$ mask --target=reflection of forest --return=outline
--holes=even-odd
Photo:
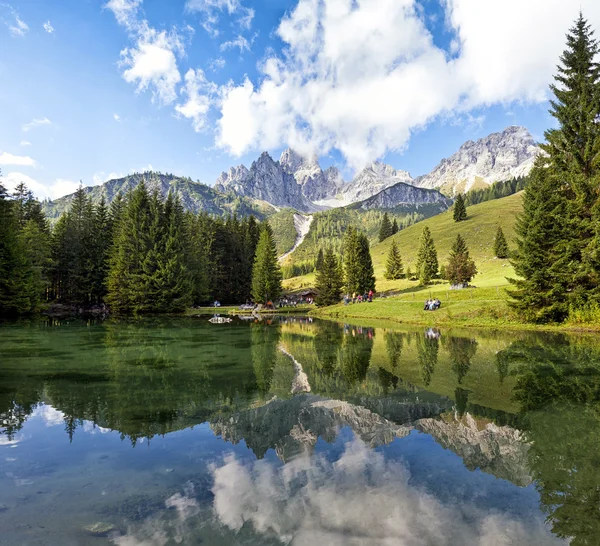
[[[348,426],[372,446],[391,441],[413,427],[434,436],[440,444],[460,455],[468,468],[478,468],[523,486],[533,478],[556,534],[573,537],[573,544],[594,544],[600,530],[600,458],[600,346],[593,338],[525,333],[519,335],[447,333],[432,335],[422,330],[401,332],[344,325],[324,321],[259,323],[209,326],[203,322],[163,321],[107,323],[97,326],[34,326],[2,332],[0,347],[0,432],[13,438],[39,403],[47,403],[65,414],[65,428],[71,439],[83,420],[117,431],[134,442],[209,420],[215,430],[234,441],[244,438],[260,457],[271,446],[285,459],[310,446],[320,437],[331,441],[341,426]],[[293,361],[277,348],[282,346],[302,367],[313,394],[293,397],[290,392],[294,374]]]

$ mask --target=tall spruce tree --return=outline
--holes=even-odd
[[[392,240],[386,263],[386,269],[384,275],[385,278],[389,280],[396,280],[400,279],[404,277],[404,270],[402,261],[400,253],[397,245],[395,240]]]
[[[429,227],[426,226],[423,230],[420,241],[420,246],[417,257],[417,262],[416,266],[417,270],[417,275],[421,285],[428,285],[438,274],[439,265],[436,248],[433,240],[431,234]]]
[[[396,234],[399,230],[399,228],[398,223],[396,218],[394,218],[394,220],[392,224],[392,235]]]
[[[477,272],[476,266],[469,253],[466,243],[459,233],[451,248],[449,260],[445,274],[451,285],[466,284],[471,281],[473,277]]]
[[[323,249],[319,247],[319,251],[315,262],[315,269],[317,272],[321,270],[323,266],[324,258]]]
[[[509,250],[508,245],[501,226],[499,226],[496,233],[494,241],[493,250],[495,256],[501,259],[508,258],[509,254]]]
[[[261,227],[260,235],[257,246],[253,268],[252,281],[252,295],[255,301],[261,303],[273,302],[280,297],[282,290],[281,283],[282,277],[280,268],[277,259],[277,253],[275,244],[270,227],[267,222],[264,222]]]
[[[325,306],[337,304],[341,298],[343,282],[343,275],[340,265],[331,248],[327,248],[323,258],[323,264],[320,270],[318,270],[316,278],[316,289],[318,293],[316,300],[317,306]]]
[[[542,322],[563,320],[568,314],[570,308],[586,306],[590,301],[600,301],[600,204],[598,188],[600,183],[600,68],[596,60],[599,47],[587,22],[581,14],[567,36],[567,47],[560,59],[554,86],[550,86],[555,98],[551,101],[550,112],[558,123],[558,127],[545,132],[546,143],[541,146],[546,154],[538,159],[530,176],[530,182],[525,191],[523,211],[517,224],[517,251],[513,260],[516,273],[522,278],[510,280],[517,287],[512,293],[512,305],[530,319]]]
[[[385,211],[381,224],[379,234],[379,241],[381,242],[393,234],[393,228],[388,215]]]
[[[345,288],[347,292],[352,293],[362,294],[371,290],[375,291],[375,279],[374,272],[368,239],[365,234],[361,233],[354,227],[349,227],[345,235],[343,242],[343,261]]]
[[[454,205],[453,214],[453,218],[455,222],[458,222],[466,220],[467,216],[466,206],[465,201],[463,195],[459,193],[456,197]]]

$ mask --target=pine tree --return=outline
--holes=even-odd
[[[370,245],[367,236],[363,233],[359,233],[358,237],[359,243],[360,253],[359,257],[360,269],[359,293],[367,293],[370,291],[376,292],[376,282],[370,249]]]
[[[331,248],[328,248],[324,255],[322,268],[317,272],[316,281],[316,289],[318,293],[316,300],[317,306],[325,306],[337,304],[341,298],[343,282],[343,275],[339,264]]]
[[[467,216],[466,207],[463,195],[459,193],[456,197],[454,205],[453,216],[454,222],[458,222],[466,220]]]
[[[271,230],[267,222],[264,222],[261,227],[261,231],[257,246],[253,268],[252,283],[252,296],[256,302],[265,303],[269,301],[274,301],[280,297],[282,291],[281,282],[282,277],[280,268],[277,259],[277,252]]]
[[[446,276],[451,285],[464,284],[469,283],[477,271],[474,261],[471,258],[466,243],[459,233],[451,248],[449,260],[446,270]]]
[[[324,256],[322,248],[319,248],[319,250],[315,264],[315,271],[319,272],[322,269],[324,260]]]
[[[431,234],[430,229],[426,226],[423,230],[420,242],[420,246],[417,257],[417,275],[422,286],[428,284],[437,276],[439,266],[437,252]]]
[[[395,280],[400,279],[404,277],[404,271],[400,253],[395,240],[393,240],[388,254],[384,276],[387,280]]]
[[[598,121],[600,113],[600,68],[595,60],[599,47],[586,20],[581,15],[567,36],[567,47],[561,58],[555,85],[550,86],[554,95],[550,112],[558,123],[558,127],[545,132],[546,143],[542,145],[545,155],[537,159],[525,192],[523,211],[517,224],[517,250],[513,260],[516,272],[521,278],[510,280],[517,289],[511,292],[513,306],[531,320],[542,322],[563,320],[568,314],[569,308],[585,306],[590,301],[600,301],[600,204],[598,192],[600,173],[600,125]]]
[[[386,211],[383,217],[380,228],[379,235],[379,242],[381,242],[393,234],[393,228],[388,215]]]
[[[392,226],[392,235],[396,234],[399,230],[399,228],[398,223],[396,218],[395,217]]]
[[[8,193],[0,182],[0,315],[14,315],[30,312],[35,306],[35,302],[31,298],[32,291],[31,287],[33,282],[31,269],[28,263],[19,235],[19,225],[14,203],[8,199]]]
[[[155,295],[147,293],[147,277],[148,271],[143,268],[149,264],[148,254],[154,250],[154,242],[151,237],[157,232],[154,225],[156,219],[151,208],[150,198],[143,180],[127,197],[116,230],[110,256],[110,264],[107,285],[108,291],[106,299],[112,310],[117,313],[145,312],[150,310],[149,299]]]
[[[501,259],[508,258],[509,250],[507,242],[502,229],[499,225],[497,230],[494,242],[493,251],[495,256]]]

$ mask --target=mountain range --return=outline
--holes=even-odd
[[[237,214],[241,216],[253,214],[263,219],[282,208],[291,208],[300,212],[309,213],[351,205],[358,210],[393,209],[399,206],[412,207],[434,203],[446,208],[452,203],[447,197],[496,182],[527,175],[539,151],[530,133],[523,127],[512,126],[476,141],[468,141],[451,157],[443,159],[431,173],[414,179],[409,173],[379,162],[368,165],[349,182],[345,182],[339,170],[333,166],[323,170],[316,157],[304,157],[289,148],[275,161],[266,151],[248,168],[243,165],[231,168],[219,176],[213,187],[193,181],[189,178],[152,172],[138,173],[122,178],[111,180],[99,186],[83,188],[95,203],[103,197],[109,203],[117,193],[125,193],[136,186],[143,179],[151,189],[166,195],[170,190],[178,193],[185,208],[194,212],[202,211],[217,215]],[[67,209],[74,195],[69,195],[43,205],[48,218],[55,219]]]

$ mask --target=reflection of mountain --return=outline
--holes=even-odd
[[[500,478],[508,480],[519,486],[526,486],[532,482],[528,470],[527,456],[530,445],[525,441],[521,432],[508,426],[499,426],[486,419],[475,418],[468,413],[464,417],[460,418],[454,414],[446,413],[435,419],[428,418],[417,421],[414,426],[423,432],[432,435],[441,446],[452,451],[461,457],[466,467],[472,470],[479,469]]]
[[[314,446],[319,436],[329,442],[334,440],[341,427],[348,426],[366,443],[373,446],[389,443],[396,437],[403,437],[409,433],[411,427],[400,424],[396,424],[363,407],[337,400],[329,400],[313,395],[300,395],[286,401],[274,400],[264,406],[239,413],[224,415],[212,421],[211,426],[215,433],[220,435],[226,440],[236,443],[242,440],[251,448],[257,457],[262,458],[269,448],[275,449],[279,457],[284,461]],[[426,413],[433,415],[439,413],[440,407],[433,404],[420,405],[412,404],[407,409],[415,414]]]

